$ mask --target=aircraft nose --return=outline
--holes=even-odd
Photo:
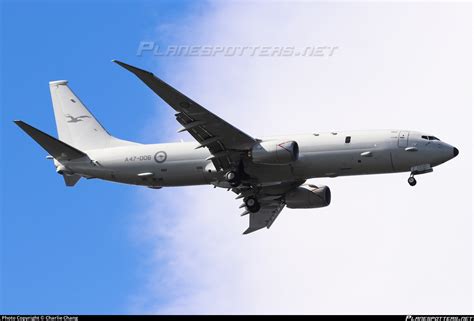
[[[455,147],[453,147],[453,157],[455,157],[459,154],[459,150]]]

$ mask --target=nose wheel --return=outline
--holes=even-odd
[[[408,178],[408,182],[410,186],[415,186],[417,183],[416,179],[414,178],[413,174]]]

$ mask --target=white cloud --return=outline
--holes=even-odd
[[[399,174],[314,180],[332,187],[333,203],[327,208],[311,210],[284,210],[272,227],[246,236],[240,234],[248,226],[247,218],[240,218],[233,193],[207,186],[166,189],[139,193],[148,210],[135,227],[152,248],[146,265],[143,290],[135,299],[134,311],[157,313],[469,313],[472,304],[471,185],[472,163],[470,15],[468,4],[425,4],[231,3],[217,2],[182,25],[176,24],[178,44],[317,46],[327,45],[340,47],[333,57],[234,57],[158,58],[159,65],[168,64],[165,79],[226,120],[253,136],[348,129],[404,128],[431,132],[461,149],[459,157],[435,169],[433,174],[420,176],[416,188],[409,187],[406,181],[408,174]],[[166,126],[177,127],[170,111]],[[171,140],[181,136],[171,134],[169,127],[165,131]],[[160,113],[166,106],[159,104]]]

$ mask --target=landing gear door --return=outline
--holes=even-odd
[[[407,131],[401,131],[399,132],[398,143],[398,147],[403,148],[407,147],[408,145],[408,140],[409,132]]]

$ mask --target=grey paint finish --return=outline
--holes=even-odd
[[[299,159],[288,165],[273,165],[255,164],[249,159],[245,160],[245,172],[255,179],[262,183],[324,177],[390,173],[410,171],[412,167],[425,164],[429,164],[434,167],[454,157],[452,146],[441,141],[425,142],[421,139],[422,134],[414,131],[410,132],[412,137],[408,145],[418,147],[416,152],[407,151],[398,145],[398,138],[393,137],[393,129],[383,131],[370,131],[342,132],[337,135],[325,134],[316,137],[312,134],[281,137],[282,141],[290,139],[296,141],[300,148]],[[125,183],[141,185],[174,186],[209,184],[213,181],[223,179],[220,172],[204,173],[207,166],[211,166],[212,162],[205,159],[211,155],[207,149],[195,149],[198,143],[179,143],[140,145],[86,151],[90,158],[99,162],[102,166],[98,167],[90,164],[70,163],[68,167],[81,174]],[[157,163],[153,156],[160,151],[166,152],[168,158],[162,163]],[[145,172],[154,173],[154,178],[163,178],[158,180],[149,179],[137,179],[137,174]],[[116,173],[114,179],[100,174],[105,170]],[[125,160],[134,156],[152,156],[144,160]],[[344,139],[348,135],[353,141],[349,144],[345,144]],[[366,157],[360,156],[365,152],[370,152],[372,156]]]
[[[249,215],[249,226],[244,235],[265,227],[269,228],[287,203],[293,208],[314,208],[328,206],[332,200],[329,187],[304,184],[306,180],[312,178],[405,172],[410,172],[409,185],[417,183],[413,176],[431,172],[433,168],[457,156],[459,152],[456,148],[428,134],[407,130],[380,130],[301,134],[255,139],[223,120],[150,73],[127,64],[116,62],[133,73],[178,112],[177,120],[198,142],[155,144],[140,144],[115,138],[105,130],[68,86],[66,81],[50,82],[50,86],[59,139],[50,136],[20,121],[15,123],[52,155],[57,172],[64,176],[66,186],[74,186],[80,178],[97,178],[110,181],[156,188],[207,184],[230,189],[243,201],[244,215]]]

